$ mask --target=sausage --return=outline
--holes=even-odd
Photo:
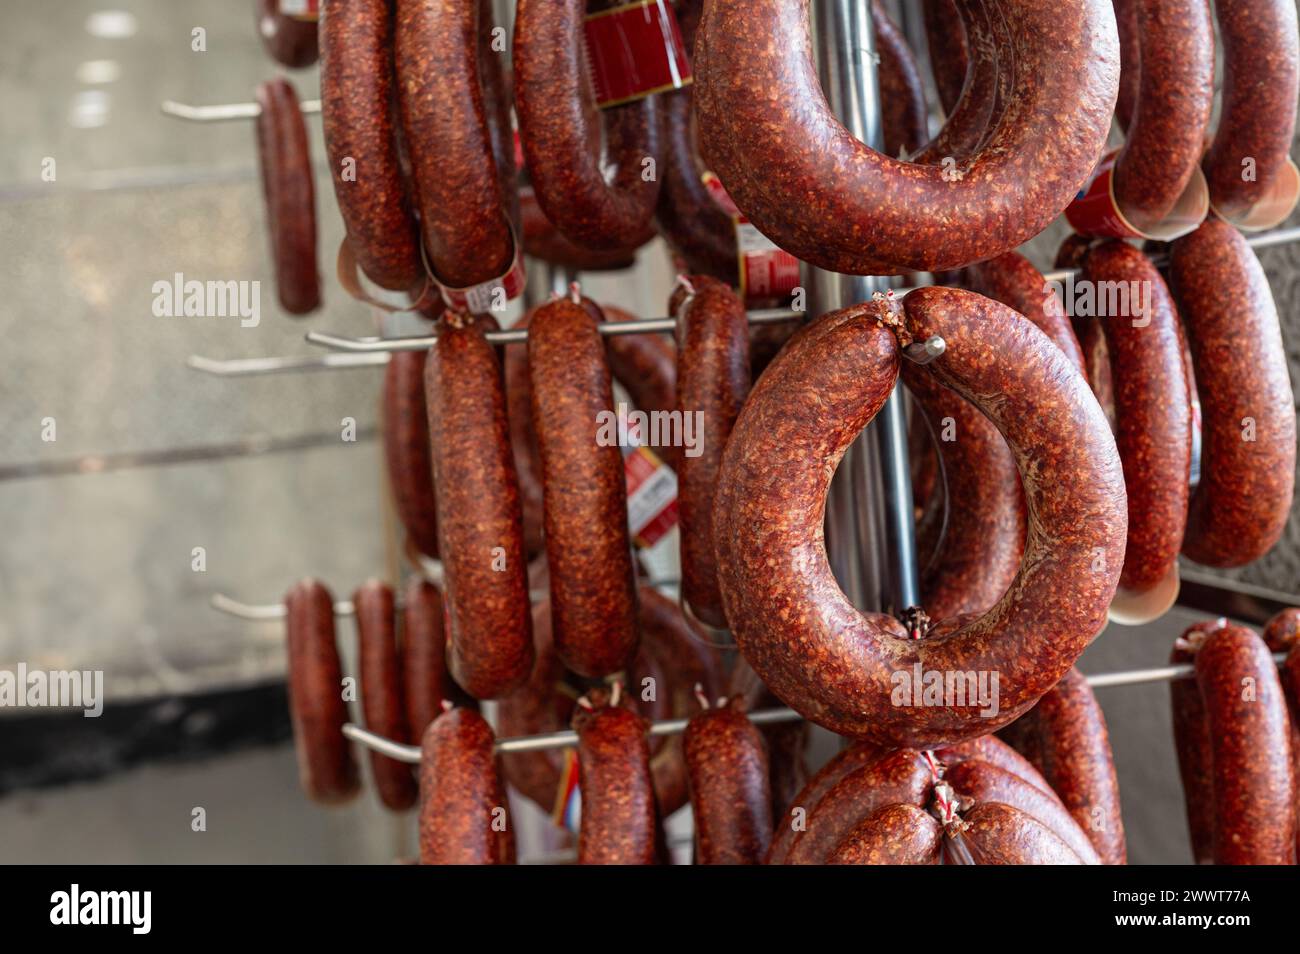
[[[419,576],[411,576],[403,593],[401,665],[408,732],[412,740],[421,738],[424,730],[442,711],[442,701],[447,700],[459,706],[476,707],[478,703],[465,693],[452,679],[447,666],[443,603],[441,592],[435,584]]]
[[[1287,698],[1291,724],[1290,742],[1297,789],[1297,850],[1300,854],[1300,652],[1295,651],[1300,642],[1300,609],[1290,608],[1279,612],[1267,623],[1262,636],[1270,652],[1288,654],[1280,670],[1280,678],[1284,693]]]
[[[1288,0],[1223,0],[1214,4],[1223,48],[1223,95],[1217,130],[1203,161],[1212,208],[1220,215],[1233,219],[1246,216],[1271,192],[1287,164],[1296,122],[1296,104],[1300,89],[1300,60],[1296,5]]]
[[[1120,865],[1126,862],[1126,847],[1117,780],[1104,715],[1083,675],[1073,667],[1056,687],[1042,697],[1034,708],[1002,731],[1000,736],[1034,764],[1088,837],[1104,865]]]
[[[1115,111],[1115,118],[1122,132],[1128,129],[1135,111],[1138,100],[1141,75],[1141,39],[1138,23],[1138,9],[1140,0],[1112,0],[1116,18],[1120,48],[1121,70],[1120,84]]]
[[[515,863],[515,847],[508,806],[496,763],[493,732],[482,716],[472,709],[450,708],[429,725],[423,736],[420,775],[419,848],[421,865],[494,865]]]
[[[1066,206],[1090,174],[1104,146],[1118,86],[1119,63],[1113,13],[1107,0],[1075,0],[1057,5],[1032,0],[1002,0],[996,9],[1008,33],[1002,52],[1016,52],[1015,71],[979,152],[951,167],[905,163],[880,155],[852,138],[830,112],[812,66],[806,0],[718,0],[706,6],[696,45],[696,97],[702,153],[740,208],[761,231],[788,252],[825,270],[857,274],[895,274],[904,270],[931,271],[960,267],[1011,249],[1041,231]],[[1066,128],[1069,136],[1043,133]]]
[[[543,548],[542,518],[543,510],[542,487],[535,433],[532,428],[531,409],[531,388],[529,380],[529,367],[526,347],[513,346],[505,349],[503,361],[511,445],[519,487],[525,545],[530,557],[541,552]],[[527,310],[512,327],[516,329],[528,329],[533,312]]]
[[[378,580],[369,580],[353,593],[358,640],[358,667],[362,707],[367,729],[387,739],[405,744],[411,740],[399,661],[395,625],[395,603],[392,588]],[[415,776],[409,765],[372,751],[370,755],[371,772],[380,801],[392,811],[404,811],[415,805],[417,793]]]
[[[1026,533],[1026,509],[1014,457],[997,428],[975,406],[944,386],[924,368],[909,364],[903,368],[903,377],[931,429],[946,484],[946,508],[943,494],[931,494],[917,531],[917,553],[933,555],[921,569],[922,601],[930,617],[941,619],[960,614],[986,612],[1008,590],[1020,566]]]
[[[1215,812],[1211,773],[1211,755],[1204,701],[1195,678],[1174,679],[1170,684],[1172,722],[1193,858],[1196,864],[1211,864]],[[1227,624],[1225,619],[1193,625],[1175,642],[1170,657],[1171,665],[1193,663],[1206,635]]]
[[[704,865],[760,864],[768,851],[772,833],[771,800],[767,751],[761,732],[746,718],[743,700],[732,699],[717,708],[707,709],[690,719],[684,737],[686,762],[689,772],[692,810],[695,828],[695,862]]]
[[[1211,756],[1211,774],[1214,805],[1213,858],[1214,864],[1295,864],[1296,855],[1295,778],[1290,746],[1290,724],[1277,671],[1267,647],[1256,633],[1244,627],[1230,625],[1216,629],[1206,637],[1195,659],[1197,685],[1204,701]]]
[[[1134,302],[1132,294],[1114,298],[1124,314],[1103,315],[1097,322],[1103,332],[1112,382],[1116,437],[1129,495],[1129,533],[1120,587],[1138,593],[1151,591],[1174,572],[1187,518],[1192,437],[1192,415],[1183,357],[1183,341],[1176,308],[1160,273],[1138,248],[1116,239],[1090,249],[1084,262],[1083,279],[1093,284],[1100,302],[1103,288],[1140,289],[1140,301]]]
[[[763,725],[761,731],[767,744],[772,802],[771,815],[780,824],[784,824],[795,796],[804,788],[810,777],[806,756],[810,734],[810,725],[803,720]],[[754,710],[778,707],[783,705],[766,687],[743,658],[738,657],[730,677],[729,693],[744,699],[748,708]]]
[[[634,267],[636,259],[635,249],[589,249],[576,245],[559,232],[542,211],[532,190],[528,188],[520,191],[521,219],[524,250],[527,255],[548,263],[579,271],[608,271],[619,270]]]
[[[709,698],[717,695],[721,688],[718,654],[695,638],[675,604],[649,587],[639,587],[639,623],[643,636],[639,651],[629,670],[628,680],[638,712],[646,719],[682,718],[697,708],[693,687],[701,684]],[[543,599],[533,607],[533,627],[537,661],[527,684],[498,703],[498,723],[502,736],[509,737],[560,731],[571,721],[574,694],[565,683],[565,672],[553,649],[549,600]],[[502,758],[508,781],[548,813],[555,806],[564,763],[563,753],[554,749],[536,752],[509,753]],[[689,797],[681,735],[650,739],[650,768],[659,815],[667,816],[685,804]],[[646,699],[647,679],[653,679],[653,699]]]
[[[931,66],[944,114],[951,115],[961,95],[968,73],[968,52],[963,26],[954,0],[922,0],[921,6]]]
[[[748,322],[743,303],[725,283],[705,276],[692,276],[675,290],[668,308],[676,320],[677,378],[676,408],[683,422],[696,420],[696,448],[686,447],[677,457],[682,599],[695,616],[709,626],[725,628],[727,624],[718,587],[712,514],[718,470],[727,440],[750,388]]]
[[[418,292],[425,279],[417,228],[401,170],[394,127],[393,25],[391,5],[385,0],[348,0],[322,5],[320,22],[321,48],[320,83],[324,137],[334,189],[352,253],[366,276],[385,289]]]
[[[497,278],[508,272],[515,252],[508,209],[510,200],[503,192],[480,75],[479,49],[481,21],[487,14],[484,3],[475,0],[398,0],[396,7],[395,57],[401,125],[409,150],[424,247],[436,278],[451,288],[468,288]],[[512,165],[512,152],[501,158]],[[506,181],[514,181],[512,167]]]
[[[888,15],[879,0],[872,0],[872,22],[879,61],[877,74],[881,104],[884,151],[890,156],[911,155],[928,141],[928,113],[923,84],[914,56],[901,31]]]
[[[288,693],[300,782],[308,798],[323,804],[338,804],[348,801],[359,791],[360,781],[350,744],[341,732],[349,714],[342,695],[342,671],[335,639],[334,610],[332,595],[319,581],[307,579],[294,585],[285,597],[288,668]]]
[[[558,299],[534,311],[529,327],[528,350],[533,426],[537,439],[544,493],[544,528],[556,649],[564,663],[577,674],[593,679],[619,671],[631,658],[636,648],[636,597],[627,521],[626,486],[622,456],[617,443],[599,440],[601,416],[611,414],[613,403],[610,375],[596,321],[584,306],[568,299]]]
[[[580,785],[583,797],[577,861],[581,864],[656,864],[656,836],[657,824],[644,719],[619,705],[616,698],[607,698],[602,690],[594,691],[588,708],[578,707],[572,723],[577,733]]]
[[[424,352],[398,351],[390,355],[384,378],[382,433],[387,473],[397,514],[412,544],[420,552],[435,559],[438,555],[436,499],[433,478],[424,383],[426,356]]]
[[[1023,256],[1016,252],[1008,252],[996,258],[970,266],[964,274],[965,287],[1008,306],[1026,317],[1044,332],[1082,374],[1087,374],[1080,345],[1055,289],[1049,286],[1044,276]]]
[[[318,55],[318,24],[312,21],[295,18],[282,13],[280,0],[255,0],[255,13],[259,35],[265,48],[270,56],[284,66],[296,69],[306,68],[316,62]]]
[[[1171,243],[1171,285],[1187,332],[1202,411],[1201,480],[1191,499],[1182,552],[1193,561],[1215,567],[1239,567],[1264,555],[1279,538],[1288,520],[1293,496],[1296,442],[1295,405],[1278,318],[1268,281],[1254,253],[1235,229],[1220,220],[1208,220],[1192,233]]]
[[[1127,126],[1126,142],[1115,162],[1112,185],[1113,196],[1124,217],[1140,232],[1150,231],[1170,214],[1199,164],[1213,103],[1214,35],[1208,0],[1135,0],[1140,62],[1137,96]],[[1293,120],[1295,99],[1290,100]]]
[[[619,5],[618,0],[521,0],[517,9],[514,38],[516,109],[521,143],[539,206],[559,231],[579,246],[637,248],[653,236],[652,216],[660,189],[657,167],[662,158],[658,140],[657,97],[650,96],[598,112],[585,66],[582,35],[584,15]],[[654,172],[647,177],[645,161],[652,160]]]
[[[443,562],[451,674],[476,699],[498,698],[525,682],[533,664],[530,606],[518,484],[510,446],[504,389],[496,355],[483,332],[468,316],[448,311],[438,326],[438,338],[426,361],[426,394],[432,462],[437,496],[439,549]]]
[[[741,652],[769,688],[806,717],[840,734],[897,746],[955,742],[985,734],[1013,720],[1053,686],[1101,629],[1122,568],[1127,522],[1124,478],[1112,435],[1084,380],[1042,332],[1012,310],[970,292],[929,286],[906,296],[906,323],[883,302],[860,305],[824,316],[795,337],[757,383],[733,430],[720,472],[713,519],[724,607]],[[825,560],[821,522],[827,483],[845,449],[884,403],[899,369],[897,334],[921,341],[938,334],[948,343],[946,353],[928,366],[939,382],[970,401],[995,424],[1009,445],[1026,482],[1029,519],[1025,558],[1011,588],[988,613],[928,639],[912,640],[897,620],[877,614],[860,614],[840,591]],[[917,665],[927,671],[999,674],[999,713],[986,719],[977,706],[913,707],[893,704],[891,694],[907,685]]]
[[[936,864],[940,862],[943,837],[942,827],[930,814],[912,805],[891,804],[882,808],[860,823],[827,857],[827,864],[878,865],[909,865]]]
[[[255,124],[278,298],[282,309],[291,315],[305,315],[321,305],[320,284],[316,256],[316,227],[313,173],[306,130],[295,90],[286,78],[278,77],[258,85],[256,97],[261,110]]]
[[[891,859],[899,863],[938,863],[936,842],[919,837],[913,811],[936,810],[944,824],[944,860],[952,864],[953,843],[959,836],[972,853],[992,863],[1016,850],[1025,862],[1098,863],[1086,836],[1032,766],[996,738],[985,736],[961,745],[925,753],[908,749],[887,751],[862,743],[842,752],[817,775],[794,801],[805,813],[802,826],[778,826],[767,863],[884,863]],[[1007,831],[1021,833],[1031,822],[1033,838],[1023,845],[1021,836],[1006,837]],[[895,853],[887,849],[892,844],[913,845],[915,838],[920,850]],[[997,806],[1012,814],[986,816],[987,806]],[[989,818],[1000,818],[1004,821],[990,826]],[[894,819],[882,824],[881,815]]]

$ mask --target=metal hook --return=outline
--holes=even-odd
[[[166,115],[187,121],[199,123],[209,123],[258,118],[261,113],[260,103],[249,102],[196,106],[165,99],[160,105],[161,112]],[[315,114],[321,112],[321,100],[302,100],[299,105],[302,114]]]
[[[185,362],[189,368],[220,377],[236,377],[266,375],[287,372],[305,372],[345,368],[379,367],[388,364],[389,355],[385,353],[365,354],[352,354],[329,352],[323,354],[261,357],[236,359],[214,359],[196,355],[189,356]]]
[[[903,353],[906,358],[918,365],[927,365],[946,352],[946,342],[941,336],[933,336],[923,342],[914,342],[904,347]]]

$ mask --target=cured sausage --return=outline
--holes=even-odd
[[[256,96],[260,108],[256,128],[263,186],[278,298],[282,309],[293,316],[307,314],[321,306],[320,280],[317,268],[316,245],[317,232],[312,168],[306,129],[295,90],[287,79],[280,77],[259,84]]]
[[[438,325],[438,338],[426,361],[426,393],[434,482],[437,489],[439,549],[443,562],[451,671],[457,683],[477,699],[502,697],[525,681],[533,664],[530,606],[518,484],[510,444],[504,389],[498,360],[483,332],[469,317],[449,310]]]
[[[592,679],[617,672],[631,659],[637,644],[635,586],[627,522],[626,486],[622,456],[616,441],[602,441],[599,432],[613,405],[610,375],[596,321],[586,307],[570,299],[558,299],[534,311],[529,327],[528,350],[533,426],[537,439],[544,492],[544,522],[555,646],[563,663],[578,674]]]
[[[722,686],[717,653],[700,643],[674,603],[647,586],[639,587],[639,625],[644,637],[627,676],[637,710],[646,719],[682,718],[697,708],[693,687],[701,685],[709,698],[716,696]],[[574,693],[565,680],[565,672],[553,649],[549,600],[544,599],[533,606],[533,626],[537,661],[528,683],[498,703],[498,722],[502,736],[508,737],[553,732],[567,728],[572,714]],[[559,792],[564,763],[563,753],[555,749],[535,752],[508,753],[502,760],[508,781],[547,812],[552,810]],[[688,791],[681,735],[650,739],[650,767],[659,814],[665,817],[687,803]]]
[[[1215,136],[1202,162],[1212,206],[1217,213],[1234,220],[1246,216],[1269,195],[1286,168],[1296,123],[1296,104],[1300,89],[1300,58],[1296,5],[1288,0],[1224,0],[1214,5],[1223,45],[1224,77],[1221,113]]]
[[[1001,737],[1024,755],[1039,770],[1087,836],[1105,865],[1122,865],[1127,859],[1118,785],[1104,715],[1083,675],[1073,667],[1058,685],[1041,698],[1035,707],[1000,733]]]
[[[1138,248],[1116,239],[1090,249],[1084,262],[1083,279],[1093,285],[1100,303],[1108,288],[1119,292],[1104,309],[1108,312],[1098,322],[1104,335],[1114,404],[1116,440],[1125,474],[1129,506],[1129,532],[1120,588],[1138,593],[1151,591],[1172,576],[1182,542],[1187,515],[1192,441],[1192,417],[1178,315],[1169,291],[1156,268]],[[1168,597],[1171,602],[1176,591],[1170,587]]]
[[[1293,496],[1296,446],[1295,405],[1278,318],[1269,285],[1260,263],[1239,232],[1223,221],[1209,220],[1192,233],[1173,242],[1171,249],[1171,284],[1187,331],[1201,405],[1202,427],[1201,480],[1191,499],[1182,553],[1198,563],[1218,567],[1237,567],[1263,556],[1279,538],[1288,520]]]
[[[610,271],[631,268],[636,264],[636,249],[588,249],[576,245],[559,232],[540,209],[533,191],[529,189],[521,190],[520,201],[524,250],[527,255],[545,262],[578,271]]]
[[[1186,810],[1193,859],[1198,865],[1211,863],[1214,820],[1214,800],[1211,777],[1211,756],[1204,702],[1195,678],[1172,680],[1170,689],[1173,729]],[[1171,664],[1177,665],[1193,663],[1205,637],[1216,629],[1227,625],[1226,619],[1194,624],[1174,644],[1170,658]]]
[[[679,527],[683,602],[698,619],[710,626],[725,628],[727,623],[718,586],[712,515],[718,470],[731,429],[750,389],[748,322],[743,303],[725,283],[705,276],[692,276],[675,290],[668,308],[676,320],[677,364],[677,410],[683,421],[696,420],[696,448],[687,447],[677,458]]]
[[[1115,118],[1121,130],[1126,131],[1129,127],[1138,101],[1141,72],[1141,42],[1138,23],[1138,7],[1140,0],[1112,0],[1115,13],[1120,47],[1121,77],[1115,112]]]
[[[255,0],[255,12],[259,36],[271,57],[284,66],[296,69],[304,68],[316,62],[318,55],[318,23],[282,14],[280,0]]]
[[[602,690],[594,691],[587,707],[579,706],[572,724],[578,735],[578,758],[583,801],[578,847],[579,864],[655,864],[657,823],[644,719],[618,704],[616,688],[614,696],[608,698]]]
[[[810,776],[806,756],[810,733],[810,725],[803,720],[767,724],[760,728],[767,744],[772,802],[772,816],[779,824],[784,821],[793,799],[806,785]],[[781,702],[766,687],[743,658],[738,657],[728,682],[730,696],[743,698],[748,709],[755,710],[781,706]]]
[[[713,519],[724,607],[741,652],[769,688],[808,719],[842,734],[897,746],[956,742],[987,733],[1015,719],[1064,676],[1075,659],[1101,629],[1122,568],[1127,524],[1123,474],[1113,438],[1085,382],[1040,330],[1006,307],[962,290],[928,287],[906,296],[906,322],[881,301],[825,315],[798,335],[760,378],[732,431],[719,479]],[[1023,477],[1030,515],[1024,561],[1010,589],[986,615],[952,625],[950,632],[914,641],[892,617],[859,613],[839,589],[827,564],[821,527],[827,483],[845,449],[884,403],[899,370],[898,334],[906,340],[944,337],[948,350],[928,367],[939,381],[978,407],[1004,435]],[[1000,711],[994,716],[971,704],[933,707],[894,704],[894,690],[905,693],[916,673],[998,674]]]
[[[424,381],[426,353],[413,351],[395,351],[390,356],[384,377],[382,434],[387,472],[397,514],[413,546],[421,553],[436,558],[438,553],[436,498],[433,480]]]
[[[772,832],[771,802],[767,749],[760,731],[748,720],[742,700],[733,699],[718,707],[705,710],[692,718],[685,731],[684,741],[695,830],[695,863],[709,865],[761,864],[768,850]]]
[[[324,137],[334,189],[352,252],[361,269],[375,283],[387,289],[418,292],[425,279],[417,228],[402,173],[394,126],[393,25],[391,4],[384,0],[343,0],[322,5],[320,80]]]
[[[970,266],[965,273],[965,286],[971,290],[1004,304],[1026,317],[1044,332],[1082,374],[1087,374],[1080,345],[1064,309],[1060,297],[1043,276],[1025,257],[1016,252],[1007,252],[997,258]]]
[[[778,827],[767,863],[936,863],[950,861],[958,838],[978,863],[1007,863],[1015,855],[1021,863],[1099,863],[1088,839],[1036,771],[1010,749],[990,736],[928,754],[909,749],[888,751],[857,744],[830,762],[794,801],[803,814],[800,824]],[[943,832],[929,831],[913,812],[931,809],[939,815]],[[934,837],[943,834],[942,844]]]
[[[403,594],[401,664],[408,731],[412,740],[421,738],[424,730],[442,711],[442,702],[447,699],[459,706],[475,707],[478,703],[467,695],[452,679],[447,666],[442,594],[435,584],[418,576],[411,576]]]
[[[483,83],[495,81],[491,73],[484,74],[480,66],[480,40],[491,5],[477,0],[397,0],[396,11],[395,54],[401,123],[410,154],[424,247],[436,278],[451,288],[467,288],[498,278],[509,270],[515,251],[509,214],[510,201],[501,181],[514,182],[513,152],[496,155]],[[505,170],[498,168],[498,158],[511,166]]]
[[[361,699],[366,728],[383,737],[406,745],[411,739],[400,668],[395,625],[395,603],[392,589],[381,581],[371,580],[356,590],[353,596],[358,638],[358,665]],[[380,801],[391,810],[404,811],[415,805],[417,793],[415,776],[409,765],[373,751],[370,755],[371,772]]]
[[[1140,232],[1149,232],[1170,214],[1198,166],[1213,103],[1214,57],[1214,34],[1208,0],[1131,0],[1136,8],[1137,43],[1140,48],[1136,99],[1129,106],[1132,115],[1126,123],[1126,142],[1115,163],[1112,185],[1114,199],[1126,219]],[[1125,72],[1121,88],[1129,81],[1130,72]],[[1121,62],[1126,51],[1121,41]],[[1294,121],[1294,96],[1291,110]]]
[[[421,865],[479,865],[514,864],[515,844],[506,798],[498,773],[492,729],[476,710],[451,707],[431,724],[423,735],[420,774],[419,847]]]
[[[962,93],[968,75],[968,55],[963,26],[954,0],[922,0],[921,5],[930,61],[940,101],[945,114],[951,115]]]
[[[1213,859],[1216,864],[1295,864],[1296,855],[1295,778],[1291,753],[1289,720],[1275,664],[1261,638],[1248,628],[1228,625],[1209,632],[1195,657],[1196,678],[1204,703],[1209,741],[1214,812]]]
[[[519,0],[514,35],[515,92],[520,138],[538,203],[548,219],[570,240],[585,247],[636,248],[653,236],[651,219],[660,189],[657,166],[661,159],[658,137],[657,99],[654,95],[598,112],[584,62],[582,33],[585,14],[617,6],[619,0]]]
[[[747,217],[778,246],[822,269],[853,274],[894,274],[903,270],[932,271],[964,266],[1013,248],[1042,230],[1070,201],[1091,172],[1105,143],[1118,86],[1119,63],[1113,13],[1107,0],[1078,0],[1052,5],[1032,0],[1004,0],[995,6],[1007,36],[1002,52],[1015,59],[1010,81],[979,152],[945,166],[905,163],[880,155],[854,139],[831,114],[812,65],[806,0],[717,0],[706,6],[696,45],[696,97],[702,153]],[[1049,129],[1068,129],[1068,135],[1043,135]]]
[[[1300,855],[1300,652],[1296,648],[1300,643],[1300,609],[1290,608],[1280,612],[1269,621],[1262,635],[1266,645],[1271,653],[1286,653],[1287,657],[1280,670],[1280,680],[1288,702],[1291,724],[1290,742],[1297,789],[1297,850]]]
[[[338,804],[350,800],[359,790],[360,782],[351,747],[341,730],[349,717],[342,693],[342,671],[335,639],[334,610],[332,595],[320,582],[308,579],[293,585],[285,599],[288,666],[288,693],[300,782],[308,797],[323,804]]]

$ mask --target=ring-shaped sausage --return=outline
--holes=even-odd
[[[825,316],[795,337],[759,380],[738,420],[724,456],[715,506],[715,534],[725,612],[743,655],[774,693],[809,719],[838,733],[896,746],[925,746],[974,738],[1013,721],[1056,683],[1103,626],[1123,563],[1128,511],[1122,469],[1111,432],[1083,378],[1042,332],[1014,311],[969,292],[930,286],[906,296],[906,336],[920,340],[941,336],[948,350],[929,366],[939,381],[976,405],[1003,432],[1022,474],[1030,517],[1024,559],[1011,588],[990,611],[973,621],[957,618],[944,634],[913,640],[893,617],[860,613],[839,589],[825,555],[823,521],[827,485],[844,451],[882,406],[898,375],[899,345],[884,323],[901,324],[884,303],[863,305]],[[950,705],[916,706],[892,696],[918,667],[921,672],[961,673],[999,683],[997,712],[952,698]]]

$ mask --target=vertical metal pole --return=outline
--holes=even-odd
[[[919,603],[910,473],[908,464],[906,415],[901,395],[895,391],[869,430],[851,446],[833,480],[827,506],[827,545],[831,566],[846,595],[860,609],[898,611]],[[852,135],[874,148],[882,148],[883,139],[870,4],[862,0],[813,0],[811,6],[813,43],[820,79],[831,108]],[[811,309],[816,316],[869,299],[873,292],[888,287],[883,279],[830,273],[804,265],[804,277]]]

